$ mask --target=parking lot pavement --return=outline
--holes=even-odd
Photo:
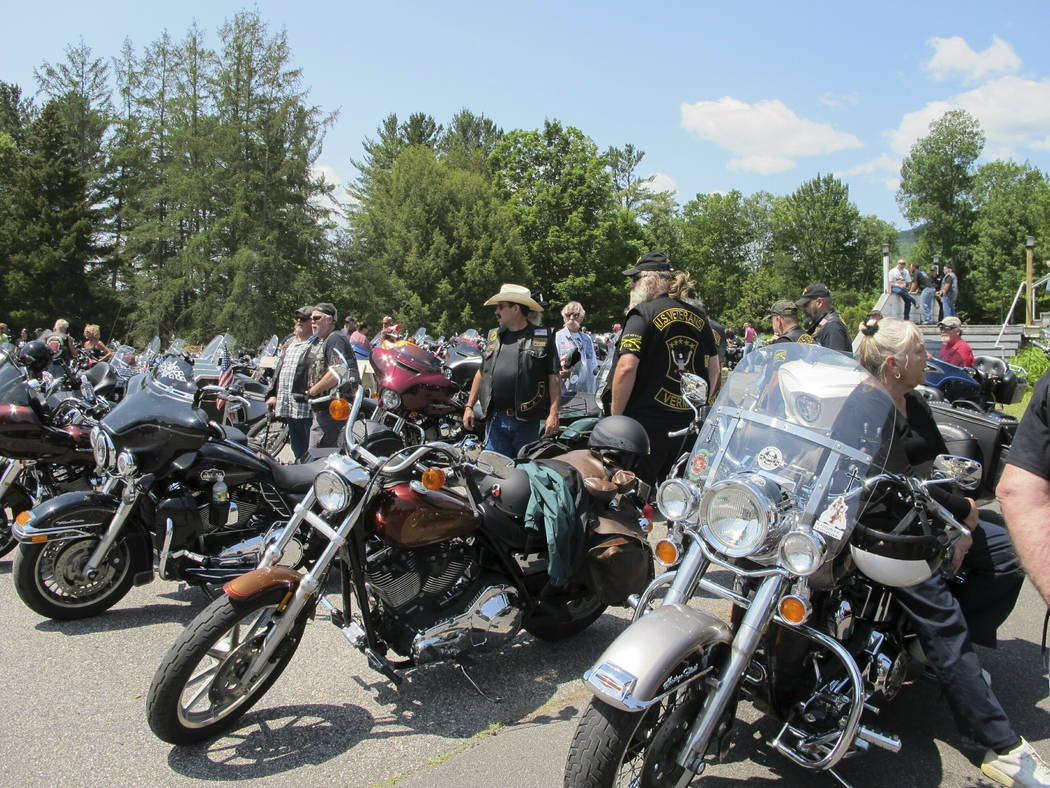
[[[0,661],[7,671],[8,696],[0,708],[0,740],[7,755],[3,785],[53,786],[235,784],[249,780],[265,785],[322,784],[345,786],[559,786],[568,745],[589,695],[578,678],[625,625],[625,610],[613,611],[575,639],[550,645],[523,634],[497,654],[479,655],[470,675],[490,698],[479,695],[454,665],[431,665],[411,673],[399,690],[368,668],[364,660],[325,619],[312,623],[285,674],[228,735],[192,748],[173,748],[154,738],[145,723],[145,698],[154,670],[177,633],[205,603],[200,592],[160,582],[135,590],[108,614],[77,622],[51,622],[29,611],[13,592],[9,558],[0,560]],[[876,750],[842,765],[840,773],[856,786],[966,786],[980,784],[979,753],[959,749],[959,739],[935,684],[918,678],[879,717],[878,728],[900,734],[905,746],[899,756]],[[1046,679],[1041,674],[1038,645],[1044,607],[1027,583],[1016,610],[1003,629],[1000,650],[980,652],[1000,697],[1019,731],[1050,755],[1050,739]],[[779,784],[791,786],[837,785],[830,776],[805,774],[768,749],[776,728],[743,703],[740,726],[727,763],[712,766],[697,784],[718,786]]]

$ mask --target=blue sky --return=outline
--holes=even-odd
[[[699,0],[649,3],[352,2],[236,3],[188,1],[159,4],[105,0],[89,2],[11,3],[0,36],[0,78],[34,93],[33,67],[62,59],[65,46],[81,39],[106,59],[117,54],[126,36],[141,50],[165,29],[179,39],[195,18],[214,42],[217,28],[240,8],[255,7],[273,30],[283,27],[314,104],[339,113],[319,161],[329,178],[345,182],[354,176],[350,161],[386,114],[425,111],[443,123],[463,106],[487,115],[503,128],[536,128],[548,117],[579,127],[601,147],[631,143],[647,153],[640,169],[685,201],[700,193],[735,189],[785,194],[819,172],[834,172],[846,181],[860,210],[906,227],[893,200],[900,159],[942,111],[959,105],[976,114],[987,134],[986,158],[1014,158],[1050,170],[1050,55],[1045,44],[1050,8],[1045,2],[883,2],[876,4],[759,2],[727,4]]]

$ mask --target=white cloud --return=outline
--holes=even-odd
[[[881,154],[876,158],[866,161],[846,170],[834,173],[837,177],[857,175],[870,175],[888,172],[894,173],[899,172],[901,159],[887,154]]]
[[[648,176],[648,180],[645,184],[645,188],[649,191],[655,193],[666,192],[677,193],[678,189],[678,185],[677,181],[667,174],[656,172]]]
[[[844,93],[826,92],[819,97],[818,101],[823,105],[836,110],[857,105],[860,99],[860,93],[853,90],[853,92]]]
[[[892,150],[901,155],[907,155],[915,141],[929,133],[929,125],[947,111],[956,108],[964,109],[976,117],[987,137],[987,150],[1000,157],[1020,148],[1050,150],[1050,79],[1032,80],[1010,75],[997,78],[943,101],[930,102],[924,108],[905,114],[897,128],[888,133]]]
[[[943,80],[956,75],[960,76],[964,81],[975,82],[994,75],[1014,73],[1021,67],[1021,60],[1015,52],[1010,44],[993,35],[993,42],[987,49],[977,53],[962,37],[954,36],[949,38],[933,37],[927,43],[935,50],[925,67],[934,79]]]
[[[681,104],[681,126],[703,139],[714,143],[738,155],[728,165],[730,169],[757,172],[761,174],[774,174],[794,167],[796,158],[816,155],[863,146],[855,135],[839,131],[829,125],[802,118],[779,100],[766,100],[751,104],[727,96],[715,101],[704,101]]]

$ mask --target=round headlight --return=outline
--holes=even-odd
[[[676,521],[687,519],[695,512],[698,499],[696,488],[689,483],[681,479],[669,479],[660,485],[657,495],[657,506],[667,520]]]
[[[96,426],[92,430],[90,439],[95,463],[98,468],[103,469],[107,468],[110,458],[110,450],[111,442],[101,427]]]
[[[124,450],[117,456],[116,463],[116,471],[118,475],[126,477],[134,475],[137,471],[137,462],[133,454],[129,450]]]
[[[815,533],[803,531],[793,531],[785,536],[781,542],[779,550],[782,565],[796,575],[805,576],[813,574],[823,564],[824,552],[824,545],[820,537]]]
[[[700,504],[700,521],[705,527],[709,535],[721,552],[730,557],[742,557],[751,555],[760,549],[765,542],[769,530],[772,507],[762,494],[752,486],[738,481],[729,480],[717,483],[706,490]]]
[[[381,400],[384,407],[389,410],[395,410],[401,406],[401,398],[398,393],[390,389],[383,389],[381,396]]]
[[[336,473],[330,470],[323,470],[316,476],[313,485],[315,494],[321,507],[327,511],[332,513],[340,511],[349,504],[351,496],[348,484]]]

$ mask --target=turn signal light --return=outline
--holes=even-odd
[[[670,567],[676,565],[679,561],[681,557],[681,546],[674,540],[665,538],[657,542],[654,552],[657,560],[666,567]]]
[[[44,534],[39,534],[31,537],[31,542],[36,543],[44,542],[48,541],[48,536]]]
[[[27,509],[26,511],[22,511],[16,516],[15,520],[18,525],[25,525],[32,518],[30,513]]]
[[[781,600],[779,606],[779,612],[784,621],[791,625],[797,625],[801,624],[808,618],[810,611],[810,607],[807,601],[801,597],[794,595],[786,595]]]
[[[445,485],[446,479],[446,474],[441,468],[429,468],[422,473],[421,480],[424,487],[429,490],[439,490]]]
[[[328,410],[332,419],[339,421],[344,421],[348,419],[351,409],[350,403],[344,399],[335,399],[330,402]]]

